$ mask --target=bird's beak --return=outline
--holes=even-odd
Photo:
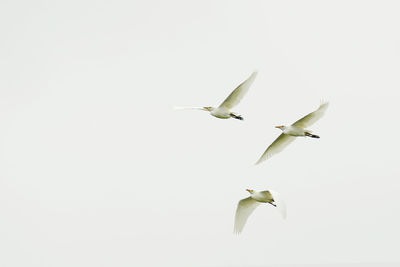
[[[246,192],[247,190],[250,194],[251,190],[252,189],[246,189]]]
[[[275,128],[279,128],[279,129],[283,127],[281,126],[275,126]]]

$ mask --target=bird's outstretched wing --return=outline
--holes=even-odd
[[[239,103],[244,96],[248,91],[251,85],[255,79],[257,75],[257,72],[253,72],[249,78],[240,84],[237,88],[233,90],[229,96],[224,100],[220,106],[229,110],[231,109]]]
[[[318,109],[313,112],[309,113],[309,114],[298,120],[294,123],[291,125],[303,128],[306,128],[310,126],[318,120],[323,116],[329,104],[328,102],[322,102]]]
[[[275,139],[273,143],[269,146],[268,147],[260,158],[256,163],[257,164],[261,163],[275,154],[279,153],[280,152],[287,146],[296,139],[295,138],[294,136],[287,135],[283,133]]]
[[[234,233],[239,234],[241,233],[245,225],[248,218],[255,209],[260,203],[250,197],[240,200],[237,206],[235,217],[234,228]]]
[[[272,197],[276,206],[276,207],[281,214],[282,218],[285,219],[286,219],[286,205],[285,201],[281,198],[280,194],[274,191],[270,190],[268,191],[262,191],[264,192],[268,192]]]

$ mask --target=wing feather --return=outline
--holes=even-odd
[[[237,207],[235,217],[234,229],[234,233],[239,234],[241,233],[246,223],[248,218],[252,213],[258,206],[260,203],[250,197],[249,197],[239,201]]]
[[[240,84],[237,88],[233,90],[229,96],[224,100],[220,106],[221,107],[225,108],[230,110],[231,109],[239,103],[244,96],[248,91],[251,85],[255,79],[257,75],[257,72],[253,72],[249,78]]]
[[[281,198],[280,194],[274,191],[270,190],[269,191],[265,191],[270,193],[273,199],[275,204],[276,204],[276,207],[281,214],[281,216],[284,218],[282,219],[286,219],[286,205],[285,201]]]
[[[257,162],[255,163],[257,164],[261,163],[275,154],[279,153],[280,152],[292,142],[296,139],[295,138],[294,136],[290,136],[283,133],[275,139],[273,143],[269,146],[268,147]]]
[[[291,125],[296,126],[303,128],[306,128],[312,125],[313,124],[323,116],[329,104],[328,102],[322,102],[318,109],[313,112],[310,113],[302,118],[298,120],[294,123]]]

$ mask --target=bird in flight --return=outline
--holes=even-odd
[[[284,219],[286,218],[286,207],[284,202],[279,196],[279,194],[270,190],[262,191],[257,192],[251,189],[245,189],[250,193],[250,197],[240,200],[238,203],[235,216],[234,229],[234,233],[239,234],[241,233],[246,223],[248,218],[257,207],[262,203],[266,203],[270,204],[275,207],[278,208],[281,214]]]
[[[286,126],[283,125],[274,127],[282,130],[282,132],[265,151],[256,163],[257,164],[261,163],[275,154],[280,152],[287,146],[292,142],[299,136],[315,138],[320,138],[318,135],[312,134],[310,130],[305,129],[313,124],[323,116],[328,106],[329,102],[324,102],[320,104],[319,108],[293,123],[292,125]]]
[[[208,106],[202,107],[177,107],[174,109],[195,109],[207,111],[213,116],[219,118],[223,119],[234,118],[239,120],[243,120],[243,117],[231,111],[231,109],[239,103],[248,91],[251,85],[257,76],[257,72],[253,72],[249,78],[243,82],[233,90],[229,96],[217,107]]]

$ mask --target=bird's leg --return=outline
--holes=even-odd
[[[243,120],[243,117],[239,115],[233,114],[235,113],[230,113],[230,115],[231,117],[239,120]]]
[[[271,202],[267,202],[270,204],[274,206],[275,208],[276,206],[277,205]]]
[[[317,135],[315,135],[308,132],[305,132],[305,135],[312,138],[321,138]]]

